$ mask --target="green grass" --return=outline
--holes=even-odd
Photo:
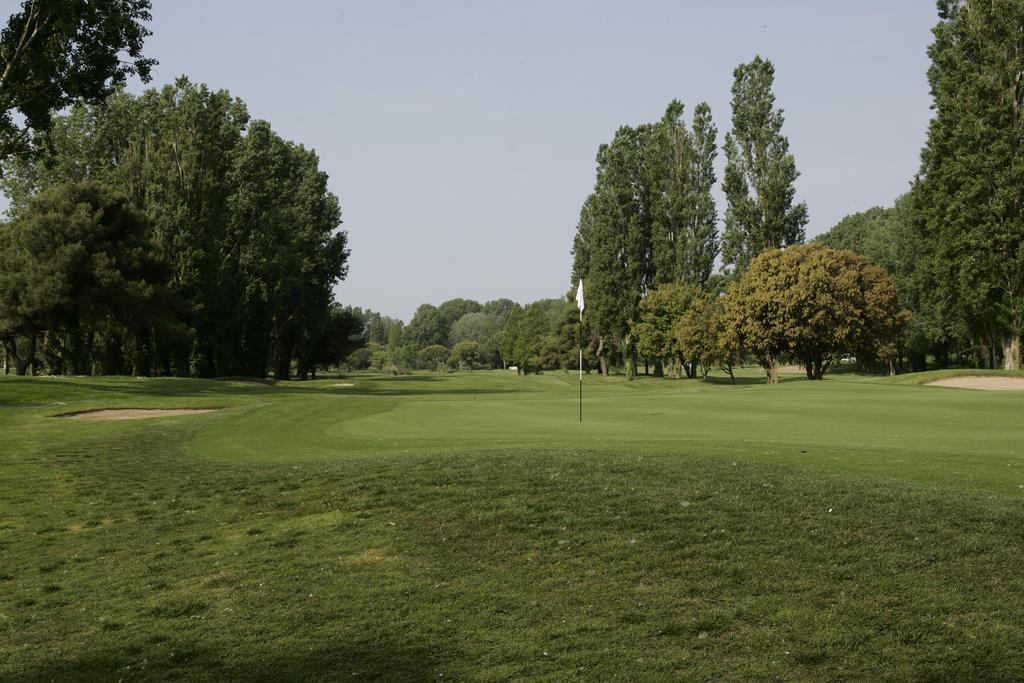
[[[162,379],[2,379],[0,390],[0,680],[99,680],[518,679],[564,680],[765,679],[1019,680],[1024,677],[1024,508],[1024,443],[1020,431],[1024,392],[977,392],[850,376],[809,383],[795,376],[768,388],[753,371],[731,383],[586,377],[584,424],[577,423],[577,382],[573,373],[520,377],[506,372],[349,378],[356,386],[331,388],[339,379],[281,385]],[[203,415],[132,422],[85,423],[54,418],[57,413],[104,407],[213,407],[225,410]]]

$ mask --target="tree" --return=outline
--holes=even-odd
[[[11,15],[0,37],[0,162],[13,154],[25,154],[50,130],[52,112],[61,110],[79,99],[92,103],[100,102],[131,75],[138,75],[143,82],[148,82],[155,60],[142,56],[143,41],[152,33],[142,24],[151,20],[150,0],[23,0],[19,11]],[[127,53],[129,61],[122,60],[121,53]]]
[[[758,56],[750,64],[742,64],[735,69],[732,90],[732,131],[726,135],[724,148],[727,159],[723,184],[727,202],[722,248],[723,261],[741,273],[754,257],[765,249],[783,247],[802,242],[804,238],[804,227],[809,219],[805,203],[794,204],[796,179],[799,175],[787,139],[781,132],[784,119],[782,110],[774,108],[775,97],[772,91],[775,71],[771,62]]]
[[[942,368],[948,365],[951,347],[962,343],[966,336],[966,330],[958,319],[959,312],[955,302],[945,301],[948,291],[935,269],[936,263],[929,256],[921,236],[915,225],[915,193],[909,192],[896,199],[894,206],[888,208],[876,207],[847,216],[827,232],[814,239],[835,249],[846,249],[865,256],[869,261],[886,269],[896,284],[902,308],[912,311],[913,316],[901,341],[901,364],[904,352],[909,358],[913,371],[925,371],[927,354],[933,354]]]
[[[545,339],[552,331],[548,311],[550,307],[545,300],[532,303],[521,309],[514,309],[503,333],[501,349],[502,356],[506,363],[517,366],[519,373],[526,374],[542,370],[544,366],[541,352]]]
[[[481,304],[475,301],[462,298],[456,298],[444,302],[437,307],[438,314],[441,318],[445,327],[445,336],[450,338],[450,331],[453,324],[462,317],[468,313],[480,312],[483,308]]]
[[[681,353],[699,366],[703,377],[706,379],[711,369],[717,367],[728,374],[735,384],[734,367],[741,362],[742,354],[738,337],[728,329],[722,313],[721,301],[702,294],[694,300],[675,326],[676,339]]]
[[[929,51],[932,62],[928,72],[935,114],[931,122],[915,189],[918,225],[934,274],[934,284],[955,308],[974,337],[1001,348],[1004,369],[1020,369],[1020,339],[1024,329],[1024,200],[1020,194],[1024,183],[1024,49],[1018,36],[1024,23],[1024,4],[1017,2],[984,2],[977,0],[939,0],[939,19]]]
[[[664,364],[668,366],[669,377],[681,377],[684,371],[687,377],[695,377],[696,367],[683,353],[674,328],[700,293],[696,287],[683,283],[669,283],[652,288],[640,304],[640,321],[632,324],[632,331],[637,340],[637,350],[646,357],[657,360],[659,365]],[[656,374],[660,374],[660,370],[656,369]]]
[[[377,366],[376,360],[386,358],[386,353],[385,346],[375,341],[370,341],[364,346],[355,350],[348,355],[344,362],[351,370],[364,370]],[[383,366],[383,359],[379,365]]]
[[[356,351],[365,345],[365,325],[362,312],[351,307],[344,307],[334,302],[329,308],[327,322],[315,341],[313,353],[313,373],[315,378],[316,365],[329,366],[339,366]]]
[[[416,355],[416,363],[419,368],[438,371],[446,369],[446,364],[449,363],[449,357],[451,352],[447,347],[440,345],[430,345],[418,351]]]
[[[411,321],[405,328],[405,337],[408,342],[418,348],[423,348],[433,345],[448,346],[448,324],[439,312],[438,308],[430,304],[422,304],[417,309]]]
[[[713,123],[710,106],[702,102],[694,110],[691,139],[693,152],[689,161],[691,205],[688,213],[689,249],[682,255],[680,271],[681,280],[704,290],[708,287],[715,260],[719,253],[720,245],[718,230],[718,216],[712,193],[716,180],[714,165],[717,154],[717,128]]]
[[[466,370],[482,369],[488,366],[489,362],[489,355],[487,349],[482,345],[474,341],[461,341],[453,346],[448,361],[450,365]]]
[[[16,217],[40,189],[69,181],[95,180],[123,192],[148,219],[152,239],[166,256],[171,270],[171,287],[187,305],[187,322],[196,332],[188,339],[166,339],[157,358],[162,373],[205,376],[228,375],[264,376],[270,367],[280,379],[290,376],[293,365],[301,379],[313,368],[316,340],[328,323],[333,286],[347,274],[347,235],[340,228],[340,206],[313,151],[280,138],[264,120],[250,123],[244,102],[181,78],[174,84],[136,97],[119,91],[97,106],[77,105],[65,116],[55,117],[49,138],[51,152],[46,159],[20,158],[9,161],[3,187]]]
[[[708,105],[700,103],[695,110],[692,131],[688,130],[683,117],[683,104],[673,99],[658,122],[635,127],[621,126],[610,143],[598,147],[595,188],[582,207],[573,246],[573,286],[581,279],[586,281],[590,315],[602,372],[607,372],[609,354],[620,349],[630,378],[636,373],[636,349],[631,324],[639,321],[639,305],[649,286],[682,281],[702,289],[707,286],[718,250],[717,216],[711,191],[715,181],[714,166],[717,133]]]
[[[94,182],[58,185],[41,193],[16,219],[3,226],[0,248],[0,337],[21,375],[36,362],[37,340],[42,337],[45,349],[53,356],[59,372],[86,373],[97,365],[100,372],[150,375],[161,344],[189,335],[178,319],[182,307],[169,290],[170,270],[157,245],[152,242],[147,222],[126,198]],[[26,340],[24,355],[19,352],[18,338]]]
[[[386,344],[389,330],[391,326],[400,321],[370,310],[366,310],[363,314],[365,329],[366,341],[369,343],[375,342],[381,344]]]
[[[771,383],[777,383],[777,363],[782,355],[793,354],[804,364],[808,379],[820,380],[834,356],[845,351],[890,360],[896,355],[896,343],[910,315],[900,308],[895,285],[883,268],[869,264],[863,256],[813,243],[780,250],[767,250],[752,261],[749,268],[730,289],[726,297],[723,323],[727,334],[735,335],[744,349],[758,355]]]

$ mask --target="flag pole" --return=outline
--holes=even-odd
[[[583,370],[582,366],[583,358],[582,348],[583,342],[583,321],[584,299],[583,279],[581,277],[578,283],[576,295],[576,300],[579,310],[579,319],[580,323],[579,332],[579,422],[582,423],[583,380]]]
[[[583,389],[583,377],[582,362],[583,358],[582,349],[583,338],[582,315],[582,307],[579,314],[580,318],[579,349],[579,422],[582,423],[582,411]]]

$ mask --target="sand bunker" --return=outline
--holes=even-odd
[[[343,388],[352,387],[355,385],[352,383],[334,383],[327,386],[323,388]]]
[[[1024,377],[975,376],[963,376],[927,382],[927,386],[935,386],[983,390],[1003,391],[1008,390],[1024,390]]]
[[[202,408],[200,409],[101,409],[62,414],[55,416],[78,420],[93,421],[103,421],[132,420],[207,413],[217,410],[216,408]]]

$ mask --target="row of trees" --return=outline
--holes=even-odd
[[[332,324],[333,286],[346,275],[348,253],[338,199],[327,188],[327,178],[314,151],[279,137],[266,121],[251,121],[244,103],[225,91],[213,91],[184,79],[137,97],[118,91],[95,106],[81,102],[49,124],[45,155],[11,156],[4,162],[2,187],[11,203],[9,222],[0,227],[0,341],[20,372],[45,362],[55,372],[263,377],[270,369],[276,377],[308,376],[317,360],[322,339]]]
[[[856,252],[885,269],[897,287],[899,305],[891,309],[890,331],[900,329],[901,336],[864,355],[893,358],[896,365],[922,371],[932,357],[944,368],[955,357],[960,363],[1019,370],[1024,319],[1024,140],[1024,54],[1018,37],[1024,22],[1024,3],[974,0],[940,0],[928,74],[935,110],[912,189],[890,208],[875,208],[846,218],[818,240],[825,245]],[[718,254],[713,209],[703,192],[709,178],[695,169],[715,154],[710,114],[702,104],[682,154],[692,162],[685,175],[658,161],[666,155],[680,108],[675,102],[660,123],[619,131],[612,142],[599,148],[596,188],[584,205],[574,244],[573,282],[584,279],[590,292],[592,327],[603,353],[619,351],[630,374],[634,373],[636,352],[668,358],[669,337],[652,335],[648,321],[654,308],[669,316],[666,297],[673,302],[675,319],[692,300],[742,297],[740,281],[757,255],[803,243],[807,209],[795,200],[796,166],[782,131],[783,118],[772,93],[774,70],[769,62],[759,58],[734,70],[731,130],[725,137],[726,167],[722,185],[727,201],[721,245],[722,273],[697,278],[690,270],[665,267],[676,255],[657,235],[664,225],[690,226],[677,217],[701,215],[710,218],[701,249],[688,242],[687,253],[701,253],[708,263]],[[855,316],[833,320],[834,334],[863,321]],[[671,372],[696,373],[695,360],[672,362]],[[832,290],[824,282],[814,299],[828,299]],[[816,375],[817,360],[805,357],[809,375]],[[664,283],[679,285],[670,296]],[[697,134],[697,129],[712,132],[710,139]]]
[[[898,341],[910,314],[901,308],[894,281],[884,269],[849,251],[832,249],[819,243],[763,251],[720,297],[686,284],[674,283],[653,287],[641,303],[640,321],[632,326],[641,354],[661,361],[672,375],[694,377],[718,367],[732,376],[734,366],[752,357],[765,368],[769,383],[777,383],[779,363],[794,359],[805,367],[808,379],[820,380],[835,357],[854,353],[864,364],[895,359]]]
[[[877,207],[846,217],[819,239],[826,244],[855,251],[887,269],[897,283],[902,305],[914,314],[899,348],[912,370],[923,370],[930,355],[942,368],[953,362],[1008,369],[1020,369],[1020,338],[1024,328],[1024,205],[1020,191],[1024,184],[1024,100],[1020,74],[1024,72],[1024,56],[1018,37],[1024,24],[1024,5],[1016,2],[1000,3],[942,0],[929,54],[933,62],[928,72],[935,109],[921,159],[921,168],[909,191],[889,208]]]
[[[458,297],[438,305],[422,304],[408,324],[376,313],[355,308],[345,309],[362,321],[361,345],[339,364],[350,369],[374,369],[380,371],[402,372],[413,369],[442,370],[457,368],[469,370],[514,367],[525,373],[568,367],[576,356],[579,334],[575,305],[566,300],[546,299],[523,305],[507,299],[498,299],[483,303]]]
[[[669,355],[647,339],[638,347],[638,337],[651,329],[641,323],[642,312],[661,306],[668,289],[648,300],[656,289],[672,283],[680,286],[671,296],[680,307],[696,297],[720,294],[729,279],[739,276],[760,251],[802,242],[807,218],[806,205],[795,203],[796,165],[781,130],[784,118],[773,96],[774,66],[760,57],[735,69],[732,93],[732,129],[725,137],[726,164],[723,185],[727,200],[724,233],[719,237],[717,211],[711,192],[716,180],[717,132],[707,103],[697,104],[690,127],[683,120],[684,106],[678,101],[671,102],[660,122],[618,129],[612,141],[598,148],[595,189],[583,204],[573,247],[573,280],[587,282],[589,325],[602,373],[607,373],[610,359],[620,354],[631,377],[636,373],[638,354],[659,359],[656,373]],[[713,276],[715,260],[721,253],[725,266],[723,273]],[[697,369],[694,363],[677,364],[691,376]]]

